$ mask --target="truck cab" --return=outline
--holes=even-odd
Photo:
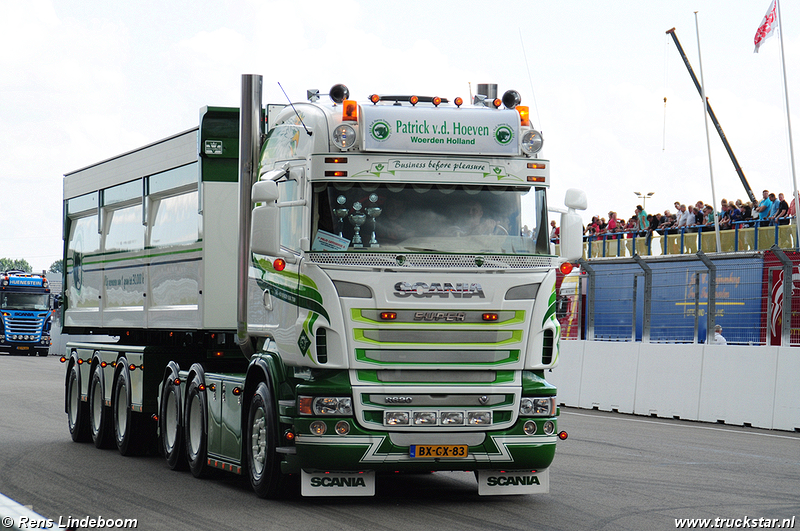
[[[52,323],[52,310],[53,302],[48,281],[44,275],[34,274],[19,270],[8,270],[0,274],[0,310],[2,317],[0,321],[0,351],[12,353],[35,354],[47,357],[50,347],[50,330]]]

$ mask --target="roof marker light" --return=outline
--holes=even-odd
[[[352,100],[344,100],[342,110],[342,121],[358,121],[358,106],[356,101]]]
[[[529,107],[525,106],[516,106],[516,109],[520,115],[520,126],[530,126]]]
[[[435,107],[438,107],[441,103],[442,102],[441,98],[437,96],[432,98],[432,102]]]
[[[502,100],[498,98],[496,98],[492,101],[492,105],[496,108],[499,108],[502,104]]]
[[[274,260],[273,264],[272,264],[274,269],[279,272],[284,270],[286,266],[286,264],[285,260],[281,258],[278,258]]]
[[[456,97],[454,101],[455,105],[459,108],[462,104],[463,106],[463,99],[460,97]]]
[[[374,104],[377,104],[380,100],[381,99],[379,95],[377,94],[373,94],[369,96],[369,100]]]
[[[417,96],[411,96],[409,99],[409,101],[413,107],[414,106],[419,102],[419,97]]]

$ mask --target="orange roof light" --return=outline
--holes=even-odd
[[[438,97],[433,97],[432,102],[434,106],[438,107],[441,103],[441,98],[437,96]]]
[[[417,96],[412,96],[409,98],[409,102],[410,102],[412,106],[414,106],[418,103],[419,99],[419,97]]]
[[[352,100],[344,100],[342,104],[342,121],[358,121],[358,106],[356,101]]]
[[[495,108],[499,108],[502,104],[502,100],[499,98],[495,98],[492,103]]]
[[[529,107],[527,106],[517,106],[516,109],[520,115],[520,126],[530,126]]]
[[[377,104],[380,100],[381,99],[379,95],[378,94],[374,94],[370,96],[369,99],[373,104]]]
[[[460,97],[456,97],[454,101],[455,105],[459,108],[462,104],[463,106],[463,99]]]

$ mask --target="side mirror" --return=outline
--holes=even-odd
[[[281,256],[280,241],[280,211],[276,204],[274,203],[256,207],[252,212],[251,239],[250,247],[253,253],[262,255],[273,256]],[[254,197],[255,195],[255,184],[254,186]]]
[[[570,189],[566,191],[565,204],[569,210],[561,215],[560,240],[560,256],[568,261],[575,261],[582,257],[583,253],[583,229],[582,218],[575,210],[585,210],[587,207],[587,199],[584,191],[576,189]]]
[[[252,204],[261,203],[268,203],[276,201],[279,197],[277,183],[271,180],[264,181],[259,181],[254,184],[251,191],[251,200]]]
[[[586,210],[587,206],[587,198],[585,192],[582,190],[572,188],[567,190],[565,197],[565,205],[569,209],[582,210]]]

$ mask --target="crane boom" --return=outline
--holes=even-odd
[[[733,152],[721,127],[708,101],[706,101],[708,113],[729,155],[742,184],[751,202],[756,201],[756,198]],[[696,87],[702,98],[703,90],[678,39],[674,27],[666,32],[671,35],[683,60]]]

